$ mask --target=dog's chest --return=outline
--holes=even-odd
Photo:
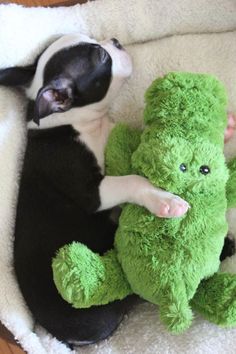
[[[86,126],[78,125],[73,125],[73,128],[79,133],[77,138],[80,142],[84,143],[89,150],[93,153],[97,160],[97,162],[103,173],[104,171],[104,152],[106,144],[108,137],[113,125],[107,118],[103,118],[97,122],[92,122]]]

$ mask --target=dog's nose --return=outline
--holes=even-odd
[[[120,43],[116,38],[112,38],[111,40],[114,46],[119,49],[123,49],[122,45]]]

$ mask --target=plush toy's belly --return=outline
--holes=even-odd
[[[123,210],[120,221],[120,225],[117,231],[115,244],[120,262],[133,291],[145,299],[154,303],[158,303],[159,294],[163,293],[170,285],[176,282],[184,282],[188,299],[192,298],[201,279],[207,277],[216,272],[219,266],[219,257],[223,246],[224,238],[227,232],[227,225],[225,217],[224,207],[217,211],[214,218],[209,219],[208,213],[201,213],[201,218],[196,208],[192,207],[191,211],[183,218],[173,219],[160,219],[152,215],[143,208],[132,205],[128,205]]]

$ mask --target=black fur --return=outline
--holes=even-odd
[[[36,69],[36,63],[35,65],[31,65],[24,67],[15,67],[3,69],[0,69],[0,85],[9,86],[20,86],[28,84],[32,79]]]
[[[104,98],[108,90],[111,81],[112,71],[112,60],[107,51],[97,44],[79,43],[81,44],[66,48],[55,53],[48,61],[44,69],[43,76],[43,86],[38,93],[31,118],[39,125],[39,120],[55,112],[63,112],[75,107],[81,107],[98,102]],[[35,73],[37,63],[40,57],[37,57],[35,64],[24,67],[16,67],[0,69],[0,85],[9,86],[23,86],[30,83]],[[50,92],[50,98],[45,99],[42,93],[46,93]]]
[[[236,251],[235,241],[233,237],[229,234],[225,239],[224,241],[224,245],[220,256],[220,260],[222,261],[228,257],[230,257],[234,255]]]
[[[53,282],[51,266],[52,258],[60,247],[73,241],[80,241],[96,252],[103,253],[112,247],[116,226],[110,219],[110,211],[94,213],[100,203],[98,191],[99,184],[103,177],[93,154],[81,143],[75,141],[77,134],[70,125],[46,130],[33,130],[28,133],[28,146],[26,152],[20,187],[16,222],[14,251],[15,269],[21,290],[27,303],[35,318],[39,323],[60,340],[69,342],[78,341],[95,341],[107,337],[118,325],[127,309],[130,299],[84,310],[77,310],[63,300],[58,293]]]
[[[109,87],[111,79],[111,75],[112,61],[110,55],[99,45],[94,44],[80,43],[81,44],[56,52],[49,60],[44,68],[43,77],[43,86],[38,93],[36,101],[33,119],[39,125],[39,119],[46,117],[50,114],[56,112],[63,112],[75,107],[80,107],[95,103],[103,99]]]
[[[72,107],[81,107],[102,100],[106,93],[110,85],[111,77],[112,60],[107,51],[97,44],[80,43],[80,44],[65,50],[62,50],[53,55],[44,68],[44,85],[50,85],[56,79],[66,79],[71,80],[71,84],[73,88],[73,102]],[[78,56],[80,59],[78,62]]]

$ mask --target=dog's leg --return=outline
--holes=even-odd
[[[185,214],[189,207],[188,203],[179,197],[175,195],[158,188],[155,188],[148,180],[143,177],[135,175],[130,175],[128,176],[122,176],[118,177],[110,176],[106,176],[102,181],[99,188],[101,204],[98,210],[108,209],[123,203],[131,203],[143,206],[149,210],[152,213],[159,217],[169,218],[172,217],[179,217]]]

